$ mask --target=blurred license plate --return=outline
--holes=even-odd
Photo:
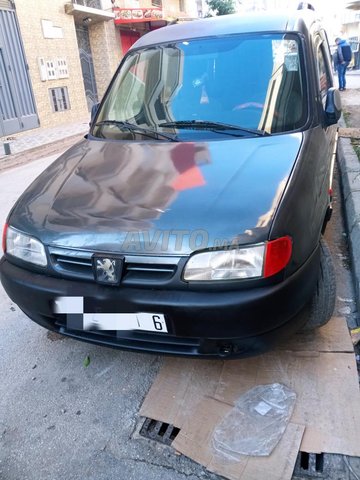
[[[144,313],[121,313],[117,314],[105,313],[83,313],[83,326],[84,330],[141,330],[167,333],[167,328],[164,315],[160,314]]]

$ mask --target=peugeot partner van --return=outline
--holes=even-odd
[[[200,20],[162,28],[142,36],[125,55],[100,105],[94,107],[89,133],[47,168],[22,195],[8,216],[4,231],[4,253],[0,267],[2,284],[9,296],[31,319],[46,328],[91,343],[139,351],[209,357],[249,356],[263,352],[301,328],[315,328],[330,320],[335,300],[335,277],[331,257],[322,237],[331,214],[332,183],[340,108],[339,92],[334,88],[329,47],[326,34],[313,11],[291,13],[235,15]]]

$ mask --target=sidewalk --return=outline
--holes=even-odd
[[[41,128],[35,129],[22,133],[0,138],[0,171],[32,160],[53,154],[60,150],[68,148],[82,138],[89,128],[90,113],[88,118],[84,118],[75,123],[65,124],[51,128]],[[5,143],[12,153],[6,156],[5,152]]]
[[[357,305],[358,311],[360,311],[360,162],[351,142],[351,138],[341,137],[339,140],[337,156],[341,181],[345,215],[351,259]],[[347,90],[341,93],[341,97],[343,109],[343,115],[339,123],[340,127],[345,127],[360,128],[360,70],[348,72],[346,76],[347,82]]]

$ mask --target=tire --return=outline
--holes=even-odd
[[[301,330],[302,332],[311,331],[324,325],[329,321],[332,316],[335,307],[336,291],[336,283],[335,270],[330,251],[325,241],[322,239],[320,242],[320,259],[319,274],[315,292],[310,302],[301,313],[300,315],[304,316],[304,325]]]

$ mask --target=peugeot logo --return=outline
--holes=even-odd
[[[93,257],[93,267],[95,279],[98,283],[110,285],[119,285],[121,279],[124,261],[124,257],[107,257],[102,255],[94,254]]]

